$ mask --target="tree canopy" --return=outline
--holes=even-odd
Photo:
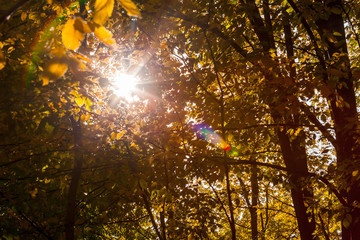
[[[166,0],[16,0],[0,4],[0,157],[0,239],[232,239],[282,239],[323,240],[338,239],[349,240],[360,239],[360,188],[359,95],[360,61],[358,57],[360,17],[357,9],[358,1],[340,0]]]

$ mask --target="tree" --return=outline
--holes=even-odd
[[[351,6],[357,2],[334,0],[314,1],[190,1],[145,1],[105,0],[85,1],[35,1],[27,0],[1,7],[0,72],[2,83],[1,127],[3,131],[1,143],[1,216],[2,238],[76,238],[175,239],[338,239],[341,226],[341,239],[357,239],[359,223],[358,125],[357,100],[357,50],[359,46],[357,31],[358,16]],[[139,79],[137,101],[129,101],[118,96],[113,88],[114,78],[120,72],[136,72]]]

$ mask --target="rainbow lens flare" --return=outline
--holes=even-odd
[[[227,142],[223,140],[223,138],[208,126],[207,125],[202,123],[203,124],[197,124],[193,125],[193,128],[196,133],[198,137],[226,151],[230,150],[231,147],[230,146]]]

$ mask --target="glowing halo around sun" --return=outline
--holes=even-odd
[[[119,72],[113,77],[112,82],[112,89],[114,94],[119,97],[123,98],[128,101],[132,101],[136,99],[136,96],[133,95],[135,94],[137,89],[138,79],[133,75],[121,72]]]

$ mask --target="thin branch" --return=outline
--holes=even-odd
[[[325,61],[322,57],[322,55],[320,51],[320,49],[316,41],[316,38],[314,34],[311,29],[310,25],[308,24],[306,20],[303,16],[302,12],[300,11],[296,5],[293,0],[287,0],[287,1],[297,14],[299,15],[301,22],[303,25],[310,38],[311,41],[315,49],[316,55],[318,58],[320,62],[320,65],[324,68],[322,69],[326,70],[326,65]],[[323,80],[327,80],[327,78]]]
[[[0,24],[4,23],[6,20],[10,19],[11,15],[12,15],[19,9],[28,2],[31,0],[21,0],[6,12],[5,12],[3,16],[0,16]]]

